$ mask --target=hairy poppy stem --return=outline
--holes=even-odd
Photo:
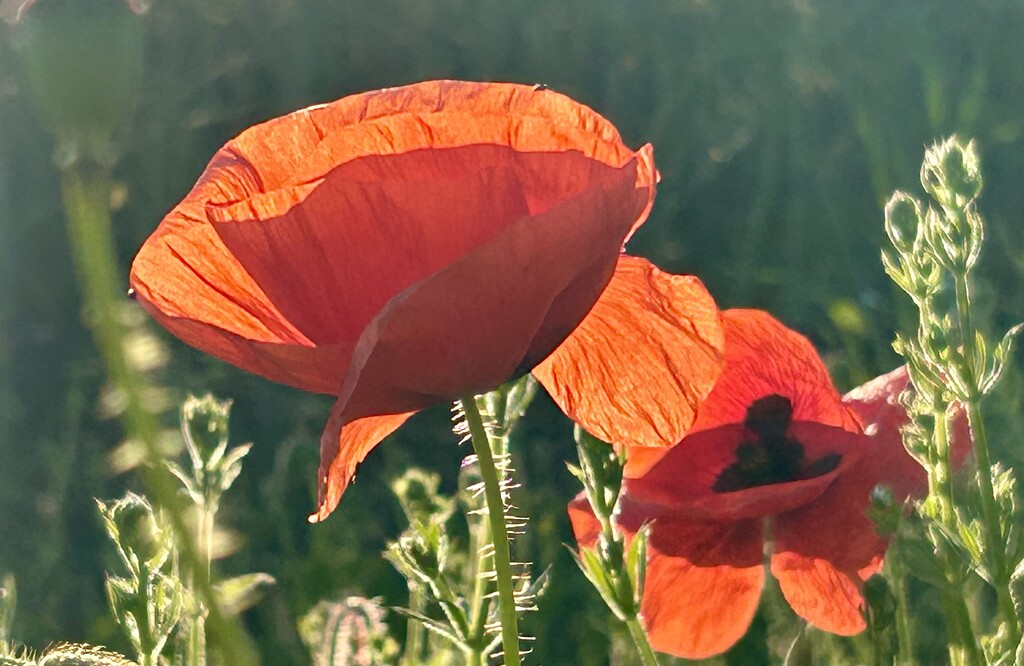
[[[488,436],[474,396],[470,395],[459,397],[470,433],[474,450],[477,456],[481,476],[484,483],[484,493],[492,543],[494,551],[494,563],[499,602],[499,613],[505,666],[520,666],[520,657],[517,613],[512,580],[509,541],[504,519],[505,503]]]
[[[125,333],[122,314],[119,310],[119,296],[123,291],[114,244],[109,204],[111,187],[109,172],[101,167],[78,163],[63,171],[61,185],[68,226],[68,234],[85,308],[85,323],[90,328],[104,363],[110,383],[126,402],[121,419],[128,436],[144,444],[148,465],[140,469],[147,487],[159,506],[166,508],[180,554],[194,572],[203,568],[191,534],[182,516],[177,499],[177,488],[169,472],[164,469],[158,445],[159,423],[143,400],[145,382],[129,361],[125,349]],[[209,577],[201,579],[196,591],[208,609],[210,629],[223,653],[226,663],[258,665],[259,657],[239,629],[228,621],[218,609]]]

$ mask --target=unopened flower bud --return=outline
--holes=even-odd
[[[977,152],[973,140],[964,146],[955,135],[927,149],[922,167],[921,180],[924,188],[943,205],[961,207],[972,201],[979,195],[982,188],[982,180]]]
[[[920,232],[922,215],[920,203],[912,196],[902,191],[896,191],[885,206],[885,223],[887,233],[894,246],[902,253],[909,253],[913,248],[915,242]]]

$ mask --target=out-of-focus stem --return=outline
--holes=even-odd
[[[469,429],[484,485],[484,493],[492,543],[494,551],[494,562],[499,601],[499,613],[505,666],[519,666],[521,662],[519,649],[518,622],[512,579],[509,544],[504,517],[504,501],[488,435],[486,431],[474,395],[460,397],[463,410]]]
[[[85,309],[85,319],[104,362],[109,382],[124,401],[123,424],[128,436],[144,445],[148,464],[141,470],[149,492],[160,506],[166,509],[180,553],[193,571],[199,571],[201,566],[193,541],[179,508],[174,480],[161,464],[161,455],[157,446],[159,430],[157,419],[144,405],[145,381],[129,362],[125,352],[125,329],[118,309],[123,292],[114,245],[109,205],[111,186],[109,173],[101,167],[79,163],[63,171],[61,185],[68,226],[68,235]],[[260,662],[257,654],[239,629],[225,619],[216,606],[210,581],[206,578],[197,591],[209,611],[210,626],[227,663],[256,665]]]
[[[913,625],[908,604],[906,581],[904,575],[903,564],[899,550],[891,547],[886,557],[886,565],[889,571],[889,577],[897,605],[896,625],[897,637],[897,663],[903,666],[916,666],[917,662],[914,653]]]
[[[405,666],[418,666],[422,660],[422,640],[424,631],[422,623],[411,616],[407,622],[405,649],[403,655],[403,662]],[[409,609],[420,614],[424,611],[425,602],[423,590],[418,583],[409,582]]]

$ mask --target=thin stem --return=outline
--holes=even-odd
[[[406,666],[417,666],[421,663],[422,643],[424,628],[420,621],[410,617],[407,622],[406,641],[403,662]],[[409,607],[413,612],[422,613],[425,606],[425,596],[419,584],[410,582],[409,587]]]
[[[891,547],[886,557],[886,565],[888,566],[890,583],[895,595],[897,606],[896,626],[897,636],[897,662],[903,666],[916,666],[916,659],[914,655],[913,625],[909,609],[906,583],[903,573],[903,564],[901,560],[901,554],[897,548]]]
[[[655,653],[651,647],[646,634],[639,620],[638,616],[634,615],[626,621],[627,628],[640,656],[643,666],[659,666],[659,662]]]
[[[109,205],[111,186],[109,173],[103,168],[77,163],[62,173],[62,195],[68,223],[68,234],[86,313],[85,319],[104,362],[110,383],[126,402],[122,420],[128,436],[144,445],[149,465],[140,469],[147,487],[157,504],[165,508],[182,558],[196,571],[200,565],[194,544],[179,507],[176,483],[161,464],[162,456],[158,448],[159,423],[142,399],[146,387],[143,378],[129,362],[125,352],[125,329],[118,305],[123,291],[114,244]],[[211,632],[215,633],[227,663],[257,665],[260,659],[244,635],[220,613],[214,601],[212,586],[206,581],[198,591],[209,611]]]
[[[992,582],[997,595],[997,607],[1009,631],[1009,644],[1016,645],[1020,642],[1021,630],[1018,616],[1010,594],[1009,572],[1006,562],[1006,543],[1002,533],[999,510],[992,483],[989,449],[981,406],[981,396],[978,384],[979,369],[974,366],[976,355],[975,332],[972,319],[968,278],[965,271],[955,275],[955,283],[957,307],[963,353],[963,370],[971,393],[966,405],[972,435],[973,447],[977,469],[977,480],[980,491],[987,546],[986,551],[992,559]]]
[[[474,526],[471,520],[470,553],[474,554],[473,569],[474,582],[470,604],[469,623],[474,652],[467,656],[467,666],[473,666],[478,663],[482,666],[484,662],[483,647],[486,641],[485,631],[486,619],[486,596],[487,580],[484,575],[484,558],[492,559],[490,555],[485,556],[480,553],[484,546],[492,541],[488,523],[482,516],[476,515],[477,522]]]
[[[494,549],[494,562],[499,601],[499,613],[505,666],[518,666],[522,663],[520,657],[517,614],[512,581],[509,542],[504,519],[505,504],[489,440],[474,395],[460,397],[484,484],[484,492],[492,544]]]
[[[946,580],[943,599],[947,624],[947,634],[951,666],[979,666],[984,663],[975,636],[968,608],[960,590],[959,562],[955,554],[942,544],[936,544]],[[944,411],[936,408],[933,435],[933,448],[936,453],[935,464],[929,471],[929,483],[933,492],[937,491],[940,504],[940,517],[947,530],[954,534],[958,531],[953,499],[952,479],[950,473],[950,452],[947,417]]]

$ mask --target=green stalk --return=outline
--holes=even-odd
[[[980,491],[987,546],[986,551],[993,560],[993,583],[997,596],[997,608],[1010,633],[1009,644],[1017,645],[1021,638],[1020,623],[1010,593],[1009,571],[1006,562],[1006,544],[1002,533],[999,510],[992,483],[989,449],[981,406],[981,396],[978,385],[978,369],[974,367],[976,355],[975,332],[972,319],[967,270],[955,273],[956,300],[963,353],[963,370],[971,393],[966,405],[972,436],[973,448],[977,469],[977,480]]]
[[[886,558],[886,563],[889,569],[889,577],[897,604],[896,628],[897,634],[897,662],[903,666],[916,666],[916,659],[914,653],[913,626],[909,610],[906,582],[903,573],[903,565],[898,548],[890,547],[889,553]]]
[[[627,628],[640,656],[643,666],[659,666],[659,662],[656,655],[651,647],[646,634],[641,624],[637,615],[634,615],[626,621]]]
[[[947,634],[951,666],[981,666],[984,662],[976,640],[969,611],[961,593],[957,557],[941,544],[936,544],[939,550],[939,557],[946,579],[946,586],[942,592],[947,625]],[[929,470],[929,485],[940,501],[940,517],[947,530],[954,534],[958,532],[953,498],[947,418],[943,410],[936,409],[933,435],[936,458],[934,467]]]
[[[485,632],[486,617],[485,606],[485,597],[487,582],[482,573],[482,559],[479,553],[484,544],[490,542],[491,537],[487,521],[480,517],[479,522],[471,528],[470,543],[470,553],[476,555],[473,560],[474,585],[470,602],[470,612],[469,619],[473,652],[467,656],[467,666],[483,666],[485,660],[483,653],[486,639]]]
[[[494,562],[499,601],[499,613],[505,666],[517,666],[521,664],[519,645],[518,622],[512,580],[509,543],[504,517],[505,506],[490,443],[474,396],[468,395],[460,398],[484,484],[484,492],[491,538],[494,550]]]
[[[422,643],[424,629],[422,623],[411,616],[407,621],[406,641],[403,662],[407,666],[417,666],[421,663]],[[409,582],[409,609],[415,612],[422,613],[425,607],[424,594],[419,583]]]
[[[109,173],[100,167],[78,163],[62,172],[61,188],[68,226],[68,235],[85,309],[85,323],[90,329],[105,365],[109,382],[123,395],[126,402],[122,419],[127,435],[145,446],[148,464],[141,471],[149,491],[159,505],[166,509],[182,557],[195,572],[201,566],[190,533],[178,507],[176,482],[161,464],[162,456],[158,448],[159,424],[142,400],[146,383],[126,358],[124,347],[125,331],[118,309],[124,290],[114,246],[109,204],[111,185]],[[240,630],[225,619],[214,602],[212,586],[206,579],[198,591],[208,609],[211,630],[217,637],[227,663],[257,665],[259,658]]]

